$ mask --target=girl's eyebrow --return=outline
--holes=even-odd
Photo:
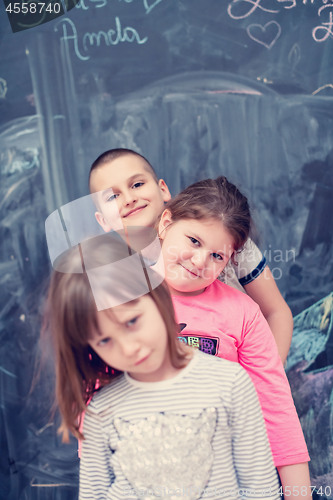
[[[103,332],[102,332],[98,329],[94,329],[87,338],[87,341],[92,341],[90,342],[96,341],[100,341],[101,337],[103,336]]]

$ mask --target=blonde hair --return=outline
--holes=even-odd
[[[51,334],[55,354],[56,374],[56,396],[62,418],[61,432],[64,441],[68,441],[69,431],[79,439],[85,438],[80,431],[80,421],[87,404],[95,392],[97,386],[102,387],[108,384],[121,373],[106,364],[93,350],[88,343],[93,331],[98,331],[98,310],[85,265],[89,260],[89,267],[99,267],[111,262],[117,263],[124,255],[128,257],[129,248],[119,236],[112,233],[106,234],[86,241],[85,254],[89,253],[89,259],[82,260],[82,244],[69,250],[56,261],[49,287],[44,318],[43,335]],[[152,289],[152,281],[148,279],[149,295],[156,305],[166,326],[168,337],[168,347],[172,365],[177,368],[184,366],[186,356],[183,346],[177,338],[179,328],[176,322],[171,297],[166,284],[159,279],[159,285]],[[138,283],[137,264],[127,258],[128,263],[126,275],[119,271],[119,265],[113,266],[110,275],[106,274],[100,285],[102,292],[109,294],[116,290],[116,298],[124,303],[136,300],[142,295],[142,283]],[[141,270],[141,280],[143,275]]]

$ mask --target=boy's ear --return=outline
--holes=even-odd
[[[170,200],[171,199],[171,195],[168,187],[166,183],[163,179],[159,179],[158,184],[160,189],[162,193],[162,197],[164,202],[166,202]]]
[[[173,223],[170,210],[166,209],[165,209],[161,216],[158,229],[160,239],[162,239],[163,240],[165,236],[165,231],[168,226]]]
[[[98,223],[103,229],[106,232],[110,232],[112,228],[107,222],[102,214],[102,213],[98,212],[95,212],[95,217]]]

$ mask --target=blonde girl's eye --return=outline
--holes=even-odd
[[[111,343],[111,339],[112,340],[110,337],[106,337],[98,341],[97,345],[99,346],[97,347],[102,347],[108,345],[112,344]]]
[[[132,189],[135,189],[140,187],[145,184],[143,183],[145,182],[135,182],[137,183],[133,184]]]
[[[131,320],[126,321],[125,326],[128,328],[132,328],[137,324],[139,317],[140,316],[136,316],[130,319]]]

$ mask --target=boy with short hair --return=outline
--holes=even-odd
[[[145,157],[130,149],[118,148],[106,151],[96,159],[91,168],[89,176],[90,193],[94,193],[95,203],[98,208],[95,214],[96,219],[106,233],[111,230],[117,231],[131,226],[142,227],[156,227],[165,204],[171,197],[168,187],[163,179],[158,179],[154,169]],[[246,292],[260,307],[274,335],[282,362],[286,360],[291,341],[293,328],[293,319],[290,309],[284,300],[266,263],[265,258],[253,241],[249,239],[241,252],[237,256],[237,264],[230,263],[225,269],[224,280],[227,284]]]
[[[164,203],[172,197],[164,180],[158,178],[153,168],[146,158],[136,152],[125,149],[114,149],[104,153],[97,158],[91,168],[89,178],[90,193],[96,193],[95,202],[99,210],[94,215],[105,232],[121,229],[127,226],[134,226],[155,227],[158,220],[164,208]]]

